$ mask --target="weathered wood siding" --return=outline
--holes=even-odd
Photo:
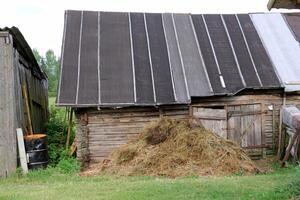
[[[20,54],[16,51],[15,55],[15,59],[18,71],[15,75],[16,75],[16,81],[18,85],[16,89],[18,93],[21,98],[19,98],[20,109],[20,113],[19,113],[21,120],[20,122],[23,123],[19,126],[28,130],[27,117],[24,113],[24,100],[22,97],[22,93],[21,88],[22,84],[26,84],[27,88],[28,95],[32,121],[33,129],[34,133],[40,133],[44,132],[44,126],[48,116],[48,84],[46,79],[40,79],[32,74],[32,72],[30,69],[30,65],[24,60]]]
[[[289,104],[292,105],[296,105],[299,109],[300,107],[300,93],[293,93],[289,94],[286,94],[286,104],[289,105]]]
[[[17,166],[16,137],[15,129],[17,125],[16,122],[17,121],[15,113],[16,111],[16,104],[14,88],[15,85],[14,80],[14,68],[12,68],[13,64],[13,48],[12,39],[7,32],[0,32],[0,177],[6,176],[15,170]]]
[[[24,101],[22,95],[22,84],[26,83],[27,86],[34,132],[38,133],[44,131],[44,126],[47,120],[48,114],[47,80],[39,78],[32,73],[31,67],[22,56],[13,46],[13,40],[11,36],[8,32],[0,32],[0,131],[0,177],[6,176],[15,170],[17,166],[17,153],[16,132],[16,128],[21,128],[25,131],[28,130],[27,117],[24,112]]]
[[[104,109],[99,111],[95,110],[81,110],[76,112],[77,124],[77,137],[79,145],[77,155],[79,160],[85,162],[91,161],[92,162],[97,162],[107,157],[112,150],[134,138],[135,138],[148,123],[162,116],[166,116],[174,118],[185,118],[189,116],[188,106],[171,106],[173,107],[149,108],[134,108],[112,109]]]
[[[135,108],[105,109],[98,111],[95,109],[79,109],[76,111],[77,121],[77,135],[79,143],[78,150],[78,159],[84,162],[97,162],[106,157],[112,150],[138,135],[145,125],[161,116],[165,116],[185,118],[191,115],[200,118],[203,124],[208,128],[226,138],[235,140],[243,147],[253,159],[264,157],[267,155],[273,154],[277,144],[279,125],[279,110],[283,103],[283,96],[282,91],[274,91],[263,94],[246,94],[237,96],[227,97],[204,98],[194,101],[190,107],[186,106],[168,106],[157,108]],[[290,96],[288,102],[297,103],[300,96]]]
[[[252,141],[254,136],[248,137],[248,141],[243,141],[244,145],[248,143],[251,147],[247,147],[247,151],[253,158],[258,157],[264,156],[268,154],[273,154],[277,143],[278,130],[279,124],[279,111],[281,106],[283,102],[282,93],[280,92],[273,92],[270,94],[244,95],[228,97],[212,98],[201,99],[198,103],[194,103],[193,106],[198,107],[204,107],[223,106],[227,113],[233,110],[243,110],[246,112],[250,105],[256,105],[255,113],[260,106],[260,114],[255,115],[256,120],[261,120],[261,123],[256,123],[256,126],[250,127],[250,131],[257,130],[261,128],[261,139],[257,134],[256,136],[257,140],[261,140],[261,145],[256,144],[258,141]],[[242,120],[244,123],[252,121],[255,117],[247,116],[242,119],[236,117],[228,121],[227,125],[233,123],[239,123],[238,127],[242,128]],[[229,134],[233,130],[228,130]],[[229,125],[232,126],[238,128],[234,125]],[[226,127],[232,129],[233,127]],[[237,137],[236,135],[231,137]],[[254,146],[249,144],[255,144]],[[257,146],[257,148],[254,147]]]

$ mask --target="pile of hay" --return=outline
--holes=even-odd
[[[179,120],[163,118],[146,127],[140,135],[138,139],[131,141],[113,152],[110,157],[102,162],[100,168],[101,172],[123,175],[142,175],[175,177],[180,176],[205,175],[226,175],[238,173],[242,173],[246,174],[259,172],[255,165],[242,149],[234,143],[228,140],[222,138],[205,129],[198,120],[194,119],[186,120]]]

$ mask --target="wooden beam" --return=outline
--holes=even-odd
[[[271,10],[275,2],[275,0],[269,0],[267,6],[268,10]]]
[[[279,123],[279,131],[278,140],[278,144],[277,159],[279,160],[281,159],[282,151],[282,140],[283,142],[282,137],[282,108],[280,108]]]
[[[72,118],[73,114],[73,110],[71,107],[70,115],[69,116],[69,120],[67,134],[66,147],[66,151],[68,151],[69,147],[70,140],[70,136],[72,125]]]
[[[287,161],[290,155],[291,150],[296,140],[299,136],[300,135],[300,131],[299,128],[293,136],[289,143],[287,148],[286,151],[285,155],[282,161],[281,167],[284,167],[286,165],[286,161]]]
[[[28,120],[28,124],[29,130],[28,130],[30,135],[34,134],[33,133],[32,122],[31,118],[31,114],[29,105],[29,101],[28,97],[27,88],[25,84],[23,82],[22,87],[22,92],[25,102],[25,107],[27,115]]]
[[[19,153],[21,167],[23,171],[24,174],[27,174],[28,173],[27,158],[25,149],[24,140],[23,132],[21,128],[17,128],[17,138]]]
[[[72,156],[75,152],[77,149],[77,141],[76,137],[75,137],[73,142],[70,148],[69,155],[71,155]]]

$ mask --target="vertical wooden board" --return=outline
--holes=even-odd
[[[249,121],[248,124],[249,122],[248,128],[249,126],[249,134],[248,132],[247,138],[248,146],[255,146],[255,139],[256,135],[255,130],[255,124],[259,122],[257,122],[258,118],[258,115],[251,115],[248,117]],[[247,106],[249,107],[249,111],[255,112],[254,108],[254,104],[252,105]]]
[[[228,116],[227,119],[227,139],[234,141],[234,131],[232,129],[234,126],[234,119],[230,116]],[[227,112],[235,110],[234,109],[234,107],[232,106],[228,106],[227,108]]]
[[[0,37],[0,92],[0,130],[1,128],[0,134],[2,137],[0,144],[3,148],[0,150],[4,150],[0,155],[1,156],[0,161],[5,162],[2,164],[3,168],[0,168],[0,176],[5,176],[16,170],[17,163],[16,142],[16,138],[14,133],[16,124],[16,118],[15,114],[16,110],[15,106],[16,106],[14,86],[13,53],[13,45],[12,37],[8,34],[3,33],[3,36]]]
[[[24,144],[24,140],[23,133],[22,129],[18,128],[17,129],[17,134],[18,146],[20,161],[21,166],[24,174],[28,173],[28,169],[27,162],[26,153]]]
[[[261,145],[262,143],[262,133],[261,129],[262,125],[262,116],[261,114],[256,116],[259,119],[257,119],[254,127],[255,135],[255,145]],[[259,104],[255,104],[254,106],[254,110],[257,111],[261,111],[261,105]]]
[[[221,109],[201,108],[197,108],[195,113],[194,111],[193,115],[197,118],[200,119],[200,120],[202,124],[206,129],[210,130],[216,134],[222,137],[227,138],[227,134],[226,131],[227,127],[226,118],[226,111],[225,109]]]
[[[241,117],[237,116],[235,117],[234,118],[234,123],[235,127],[233,127],[234,131],[234,137],[233,137],[236,142],[241,145],[240,140],[242,129],[242,124]],[[234,110],[236,111],[240,111],[242,110],[241,106],[234,106]]]

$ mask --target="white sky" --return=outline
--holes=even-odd
[[[154,12],[204,13],[238,13],[261,12],[268,12],[267,7],[268,0],[252,0],[248,1],[244,0],[82,0],[80,1],[72,0],[6,0],[0,0],[1,9],[0,14],[0,27],[8,26],[9,27],[14,26],[18,27],[31,47],[32,48],[37,48],[43,55],[47,49],[53,49],[56,54],[60,56],[60,52],[62,39],[64,14],[64,10],[70,9],[77,10],[115,11]]]

